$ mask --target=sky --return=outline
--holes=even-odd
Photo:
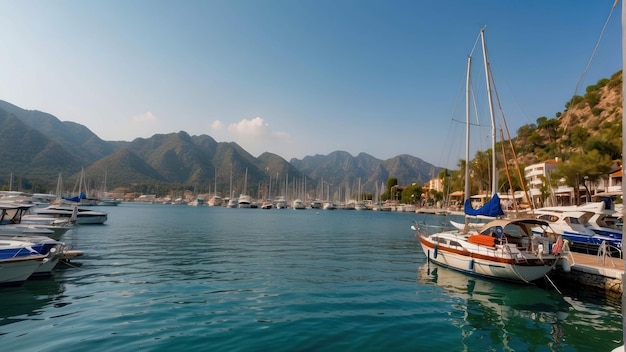
[[[554,118],[574,94],[584,95],[586,87],[621,70],[621,3],[610,16],[615,0],[516,0],[498,1],[476,0],[425,1],[417,0],[130,0],[0,0],[0,99],[26,109],[47,112],[64,121],[80,122],[104,140],[117,141],[183,131],[193,135],[207,134],[219,142],[235,142],[256,157],[267,151],[288,159],[345,150],[355,156],[362,152],[383,160],[407,153],[437,166],[454,168],[462,155],[465,112],[465,85],[468,55],[481,67],[483,58],[475,43],[484,27],[490,65],[500,102],[510,133],[542,116]],[[473,100],[487,100],[483,73],[473,73]],[[482,121],[487,104],[474,102],[477,118]],[[609,23],[594,53],[607,18]]]

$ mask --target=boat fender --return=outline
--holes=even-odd
[[[437,243],[434,247],[433,259],[434,257],[436,260],[438,253],[438,247]]]
[[[571,272],[571,266],[569,262],[566,258],[560,258],[559,263],[562,268],[563,272],[567,273]]]
[[[474,263],[473,259],[469,261],[469,269],[470,271],[474,271]]]
[[[552,248],[552,254],[556,255],[560,254],[560,252],[563,246],[563,241],[562,236],[559,236],[556,241]]]

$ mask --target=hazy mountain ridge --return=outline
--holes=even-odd
[[[110,154],[115,151],[115,147],[110,143],[104,141],[84,126],[70,121],[62,122],[53,115],[35,110],[25,110],[7,102],[0,100],[0,109],[1,109],[17,117],[21,122],[62,146],[69,153],[79,160],[83,165],[89,165],[97,160]]]
[[[54,116],[44,112],[22,109],[12,104],[0,100],[0,145],[4,146],[0,152],[0,159],[5,167],[0,170],[0,176],[7,185],[11,172],[17,177],[30,179],[38,185],[43,183],[48,191],[54,188],[58,174],[62,172],[65,183],[77,179],[82,167],[93,188],[103,187],[106,173],[107,190],[120,186],[132,189],[144,185],[142,189],[146,191],[159,186],[167,188],[168,184],[205,191],[217,189],[222,195],[248,193],[254,196],[267,196],[271,185],[274,195],[300,191],[305,185],[311,194],[320,189],[322,179],[337,189],[355,189],[360,178],[363,191],[371,192],[389,177],[397,177],[400,184],[415,182],[425,182],[432,170],[441,170],[417,158],[406,155],[382,161],[362,152],[356,157],[340,150],[327,155],[306,156],[303,160],[293,159],[289,162],[275,154],[267,152],[256,158],[233,142],[218,142],[208,135],[191,136],[186,131],[164,134],[156,134],[149,138],[137,138],[131,142],[115,141],[105,142],[83,125],[68,121],[62,122]]]

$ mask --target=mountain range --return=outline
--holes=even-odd
[[[260,197],[289,193],[308,193],[315,197],[330,192],[345,197],[360,184],[362,192],[374,194],[375,190],[389,178],[396,178],[399,184],[424,183],[439,173],[442,169],[410,155],[400,155],[384,161],[364,153],[355,156],[343,151],[336,151],[326,155],[316,155],[288,161],[275,154],[266,152],[256,158],[234,142],[218,142],[208,135],[191,135],[184,131],[166,134],[156,134],[149,138],[137,138],[131,142],[102,140],[85,126],[71,121],[61,121],[51,114],[34,110],[26,110],[0,99],[0,175],[2,188],[23,189],[38,192],[50,192],[56,189],[58,174],[62,175],[64,190],[75,188],[82,169],[90,189],[123,187],[133,191],[162,195],[174,190],[193,190],[197,192],[218,192],[223,195],[245,193]]]

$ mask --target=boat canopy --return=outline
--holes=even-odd
[[[471,216],[483,216],[496,217],[504,215],[504,213],[501,207],[499,195],[493,194],[495,195],[480,208],[476,209],[472,208],[470,200],[468,199],[465,200],[464,209],[465,214]]]

